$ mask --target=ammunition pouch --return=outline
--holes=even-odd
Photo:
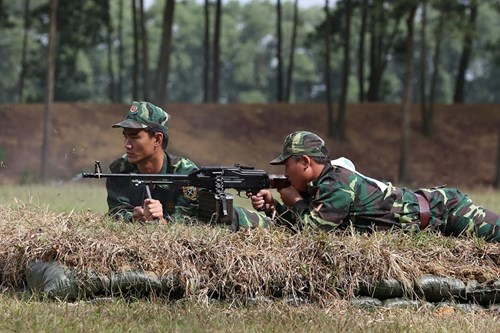
[[[233,195],[226,193],[227,214],[228,215],[224,216],[222,201],[219,195],[210,191],[203,189],[199,189],[198,195],[199,209],[199,219],[210,224],[219,224],[232,225],[233,219]]]

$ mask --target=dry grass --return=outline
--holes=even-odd
[[[35,209],[19,202],[15,205],[0,206],[2,221],[0,225],[0,266],[3,272],[2,281],[4,286],[18,286],[23,283],[26,264],[35,259],[56,260],[76,269],[83,280],[89,271],[107,275],[127,269],[139,269],[153,273],[170,283],[170,296],[205,301],[210,298],[241,299],[256,297],[302,297],[314,302],[324,304],[340,296],[348,298],[353,295],[358,283],[370,277],[381,278],[394,278],[402,282],[411,294],[414,279],[425,274],[453,277],[466,281],[473,279],[483,282],[499,280],[500,245],[486,243],[481,240],[448,238],[429,233],[415,235],[399,233],[375,233],[371,235],[360,235],[348,233],[332,234],[311,231],[295,235],[281,229],[255,230],[232,233],[226,229],[195,223],[188,226],[180,224],[166,226],[158,225],[145,226],[113,222],[103,216],[87,212],[73,213],[55,213],[41,208]]]

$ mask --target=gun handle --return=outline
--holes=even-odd
[[[266,203],[264,201],[264,205],[263,203],[262,207],[255,209],[258,211],[264,212],[265,211],[265,207]],[[255,190],[252,190],[246,192],[248,193],[252,193],[250,194],[255,195],[261,190],[259,189]],[[270,188],[273,188],[271,185]]]
[[[147,193],[147,197],[150,199],[152,199],[151,191],[150,190],[149,185],[145,185],[146,193]],[[153,221],[157,224],[161,223],[159,222],[161,221],[157,218],[156,217]]]
[[[225,193],[220,193],[219,196],[222,205],[223,217],[228,216],[227,200],[226,195]]]

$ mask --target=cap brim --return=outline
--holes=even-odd
[[[123,121],[112,125],[113,128],[127,128],[142,129],[147,127],[147,126],[136,121],[131,119],[127,119]]]
[[[291,156],[286,156],[280,155],[268,163],[272,164],[270,165],[277,165],[284,164],[287,158]]]

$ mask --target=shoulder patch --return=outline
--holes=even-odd
[[[182,186],[183,195],[185,198],[191,200],[195,200],[198,196],[198,190],[196,187],[190,186],[184,186],[183,188]]]

